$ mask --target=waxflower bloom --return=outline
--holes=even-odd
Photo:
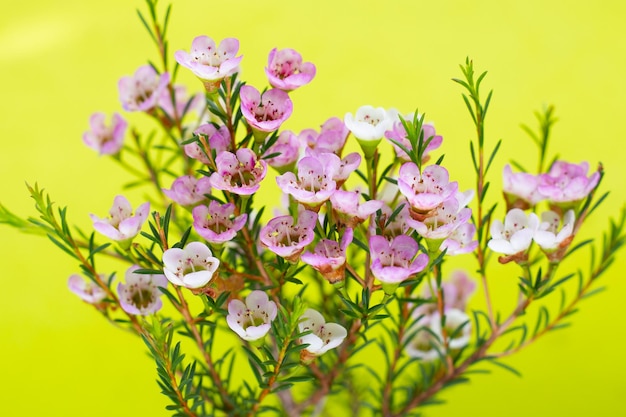
[[[444,167],[437,165],[432,165],[428,166],[420,173],[419,169],[415,163],[411,162],[407,162],[401,166],[397,182],[399,190],[407,199],[411,207],[411,213],[417,220],[421,220],[446,200],[455,195],[458,190],[458,182],[449,182],[449,176],[448,172]]]
[[[155,108],[170,80],[169,73],[166,72],[160,75],[156,71],[151,65],[144,65],[139,68],[132,77],[128,76],[120,78],[118,85],[120,99],[123,108],[128,111],[149,111]]]
[[[228,191],[241,195],[250,195],[256,192],[260,188],[260,183],[264,178],[267,172],[267,164],[263,159],[258,159],[253,151],[247,148],[240,148],[235,153],[224,151],[217,155],[215,162],[218,170],[211,175],[211,185],[216,189]]]
[[[303,129],[298,136],[298,139],[304,143],[308,148],[323,152],[336,153],[339,157],[345,144],[347,137],[350,132],[342,120],[336,117],[332,117],[324,122],[319,133],[313,129]]]
[[[282,124],[291,114],[293,110],[293,104],[287,93],[279,89],[274,88],[267,91],[262,94],[252,86],[245,85],[240,88],[241,112],[248,123],[255,131],[258,136],[263,138],[267,136],[267,132],[272,132],[278,129]]]
[[[433,332],[432,328],[433,316],[425,316],[418,320],[417,325],[419,328],[414,332],[406,333],[403,343],[405,347],[405,351],[408,356],[413,358],[417,358],[425,362],[431,362],[439,358],[442,347],[439,334]],[[410,340],[406,339],[410,336]]]
[[[540,181],[540,177],[527,173],[513,173],[510,165],[505,165],[503,172],[503,191],[507,204],[507,210],[514,208],[527,209],[533,207],[539,202],[546,198],[538,192],[538,188]]]
[[[358,140],[364,152],[366,158],[371,158],[378,144],[383,137],[385,133],[391,126],[393,121],[389,113],[382,107],[377,108],[367,105],[359,108],[354,116],[350,113],[346,113],[344,120],[346,126]]]
[[[200,288],[206,285],[210,282],[219,266],[220,262],[217,258],[213,257],[211,251],[204,243],[198,242],[191,242],[186,245],[184,249],[176,248],[170,248],[163,253],[164,272],[167,279],[175,285],[182,286],[192,289]]]
[[[199,205],[193,209],[193,226],[197,233],[206,240],[211,243],[218,244],[224,243],[233,239],[238,231],[244,227],[248,218],[246,213],[240,215],[236,217],[234,216],[235,206],[232,202],[222,205],[216,201],[212,200],[208,206],[204,205]]]
[[[238,71],[238,66],[243,56],[236,57],[239,47],[239,41],[234,38],[229,38],[223,39],[217,47],[214,40],[207,36],[197,36],[192,42],[191,48],[189,54],[183,50],[177,51],[174,55],[177,62],[184,67],[188,68],[197,77],[202,81],[207,92],[211,93],[217,90],[222,79],[231,75]]]
[[[93,221],[93,226],[95,230],[111,239],[119,242],[123,247],[127,247],[132,239],[139,233],[143,224],[147,219],[151,205],[147,202],[139,206],[133,216],[132,207],[127,199],[122,194],[115,197],[113,205],[109,212],[111,218],[106,218],[102,219],[92,214],[90,216]]]
[[[189,175],[178,177],[172,184],[171,189],[162,189],[163,193],[173,201],[182,206],[192,206],[206,199],[206,195],[211,193],[211,180],[207,177],[203,177],[199,179]]]
[[[86,280],[77,274],[72,274],[68,280],[68,289],[71,291],[84,301],[90,304],[97,304],[107,296],[106,291],[94,282],[90,280]]]
[[[318,311],[309,308],[304,312],[298,325],[300,333],[310,331],[312,332],[300,338],[300,344],[309,344],[301,353],[301,359],[306,362],[340,345],[347,336],[347,330],[342,326],[336,323],[326,323],[325,319]]]
[[[421,221],[412,219],[408,219],[409,224],[423,237],[426,239],[430,250],[435,251],[439,249],[443,241],[450,238],[457,229],[468,221],[471,216],[471,209],[462,206],[459,201],[456,197],[451,197],[446,200],[430,213],[430,216]],[[464,198],[465,194],[459,193],[460,198]]]
[[[476,227],[471,223],[467,222],[462,224],[456,228],[442,244],[440,248],[441,251],[446,250],[446,255],[459,255],[473,252],[478,247],[478,241],[473,239],[476,232]]]
[[[346,228],[340,242],[327,239],[321,239],[317,244],[313,252],[304,252],[301,256],[302,262],[309,264],[321,274],[326,279],[332,284],[343,280],[345,274],[346,252],[347,246],[353,241],[353,229]]]
[[[161,309],[162,305],[161,297],[162,293],[159,287],[166,288],[168,281],[163,275],[155,275],[141,274],[134,272],[141,267],[134,265],[125,272],[125,284],[121,283],[118,284],[118,292],[120,304],[123,310],[130,314],[137,315],[147,315],[152,314]]]
[[[412,148],[405,128],[403,124],[400,120],[396,120],[393,124],[391,129],[385,132],[385,137],[391,142],[396,153],[397,157],[405,161],[410,161],[410,158],[408,154],[394,142],[399,143],[409,150]],[[429,123],[423,123],[420,134],[423,134],[423,138],[424,142],[429,141],[422,156],[422,162],[426,162],[429,158],[428,153],[440,147],[443,141],[442,135],[437,135],[433,124]],[[407,122],[411,123],[414,119],[414,114],[409,114],[403,117]]]
[[[384,206],[384,202],[379,200],[370,200],[360,204],[359,202],[360,196],[360,192],[354,192],[341,190],[337,190],[331,195],[330,199],[333,208],[341,221],[349,227],[354,227],[363,222],[371,215]]]
[[[127,127],[127,123],[118,113],[114,113],[111,121],[111,125],[107,126],[105,123],[105,114],[97,112],[92,115],[89,122],[91,130],[84,133],[83,140],[86,145],[95,150],[101,155],[114,155],[120,152],[123,146],[124,135]]]
[[[265,152],[265,156],[276,155],[270,158],[265,157],[264,159],[267,163],[269,165],[282,173],[292,169],[295,163],[298,159],[300,155],[300,143],[296,135],[292,132],[288,130],[284,130],[279,135],[276,141]]]
[[[337,155],[329,153],[324,153],[317,156],[307,156],[298,161],[297,168],[298,173],[297,177],[293,172],[288,172],[276,178],[277,183],[283,192],[290,194],[299,202],[311,209],[316,209],[323,203],[329,199],[336,189],[336,183],[332,178],[338,170],[341,162]]]
[[[562,161],[556,161],[552,166],[549,172],[540,176],[540,183],[538,187],[538,192],[555,205],[565,209],[572,208],[581,200],[587,197],[598,184],[600,177],[600,172],[596,171],[587,179],[588,163],[584,162],[580,164],[573,164]]]
[[[423,270],[428,263],[429,257],[425,254],[420,254],[416,256],[419,249],[419,245],[412,237],[405,235],[401,235],[397,236],[390,241],[383,236],[374,235],[369,238],[369,244],[371,259],[371,270],[373,275],[383,283],[392,284],[398,284],[407,279],[412,275]]]
[[[249,341],[253,341],[261,339],[267,334],[271,327],[271,322],[276,318],[277,312],[277,307],[274,301],[270,301],[266,293],[258,290],[253,290],[246,298],[245,303],[236,299],[231,300],[228,305],[228,314],[226,318],[228,326],[243,339]]]
[[[280,50],[275,48],[270,51],[268,59],[268,65],[265,69],[269,82],[273,87],[286,91],[290,91],[309,83],[315,75],[316,71],[315,65],[309,62],[302,62],[302,57],[297,51],[288,48]]]
[[[570,209],[562,217],[554,211],[547,211],[543,213],[541,218],[542,222],[532,238],[541,248],[549,256],[555,252],[555,259],[560,259],[563,254],[559,253],[559,249],[567,248],[573,237],[575,222],[575,216],[574,211]]]
[[[186,155],[203,163],[204,164],[209,164],[212,162],[206,152],[215,151],[216,155],[224,151],[229,150],[231,142],[230,134],[226,126],[221,126],[218,130],[211,122],[200,126],[194,131],[194,135],[198,136],[202,136],[206,138],[209,149],[203,149],[199,142],[186,143],[183,148]]]
[[[446,320],[444,329],[441,327],[441,317],[438,311],[432,314],[431,327],[432,331],[438,335],[443,335],[443,330],[445,330],[448,340],[447,340],[449,349],[453,350],[462,348],[468,345],[471,335],[471,323],[468,315],[462,311],[454,308],[444,312]],[[443,336],[441,336],[440,340],[443,340]]]
[[[261,229],[260,234],[260,240],[269,250],[282,257],[290,261],[296,261],[306,246],[312,242],[315,236],[314,229],[318,219],[317,213],[307,210],[302,210],[298,215],[298,221],[295,225],[292,215],[281,216],[271,219],[266,226]]]
[[[539,218],[533,212],[528,215],[521,209],[511,209],[506,215],[504,223],[497,219],[493,220],[490,231],[492,239],[488,243],[488,247],[495,252],[513,256],[513,255],[520,256],[526,252],[532,242],[533,237],[539,226]],[[509,259],[502,259],[501,261],[509,261]]]

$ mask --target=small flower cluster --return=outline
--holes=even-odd
[[[471,149],[477,180],[475,190],[462,191],[440,156],[433,162],[444,138],[418,111],[408,113],[366,105],[341,118],[329,117],[317,128],[294,131],[283,128],[295,108],[292,92],[312,82],[317,68],[292,49],[271,49],[265,69],[268,85],[255,87],[239,80],[242,61],[237,38],[227,38],[218,43],[206,35],[193,38],[189,52],[180,49],[173,55],[177,63],[199,79],[203,93],[188,95],[184,86],[173,83],[177,72],[168,70],[164,54],[162,69],[146,64],[118,82],[121,108],[147,116],[162,129],[163,140],[132,129],[133,143],[123,141],[129,124],[116,112],[108,125],[104,113],[95,113],[82,140],[101,155],[109,155],[138,177],[130,186],[149,183],[148,201],[134,208],[125,196],[116,196],[107,218],[91,215],[94,232],[84,242],[73,239],[65,220],[50,219],[54,210],[42,211],[42,217],[57,234],[52,239],[69,254],[78,254],[84,276],[71,275],[67,287],[113,322],[126,324],[144,338],[158,362],[160,383],[177,410],[201,409],[190,405],[197,396],[225,415],[256,415],[265,397],[303,382],[315,400],[332,394],[338,375],[350,368],[351,355],[375,341],[386,357],[389,376],[418,364],[410,383],[377,378],[382,394],[379,407],[402,415],[457,378],[474,362],[499,357],[488,352],[495,340],[508,333],[513,322],[521,320],[531,302],[546,295],[568,279],[550,283],[586,216],[602,175],[601,169],[588,176],[589,165],[556,160],[547,171],[536,175],[504,167],[503,191],[506,208],[504,221],[495,218],[496,206],[486,207],[487,170],[494,158],[485,154],[482,133],[487,103],[481,105],[474,73],[471,61],[462,67],[466,80],[455,80],[465,87],[477,108],[471,112],[479,138]],[[493,310],[486,279],[491,252],[500,253],[499,262],[521,266],[519,304],[505,321]],[[243,350],[260,387],[233,388],[230,375],[223,375],[222,365]],[[171,350],[173,337],[189,338],[200,350],[203,376],[193,375],[195,364],[184,369],[178,346]],[[477,278],[458,270],[446,278],[442,271],[451,257],[473,253],[478,263]],[[106,255],[127,263],[123,281],[113,285],[116,274],[100,274],[93,259]],[[231,329],[242,348],[229,349],[224,359],[215,360],[212,348]],[[487,310],[468,314],[468,300],[477,287],[474,278],[482,280]],[[290,416],[303,412],[313,404],[286,396],[276,396]],[[275,210],[267,210],[267,182],[281,190]],[[405,404],[392,407],[388,393],[397,388],[409,394]],[[556,321],[548,323],[529,340],[517,343],[523,346],[557,325],[572,310],[564,310]],[[151,33],[163,55],[167,49],[160,32]],[[616,227],[607,244],[618,248],[621,236]],[[386,166],[381,157],[385,146],[396,155]],[[489,322],[488,338],[478,331],[481,317]],[[140,172],[127,156],[140,160],[148,173]],[[530,269],[546,262],[545,273],[538,266],[535,280]],[[45,207],[43,194],[34,193],[40,207]],[[583,298],[587,284],[569,308]],[[360,362],[374,375],[374,364]],[[99,245],[95,241],[103,236],[112,241]],[[610,254],[600,264],[610,265]],[[420,397],[410,397],[418,386]],[[533,241],[542,251],[532,252]],[[162,308],[169,302],[173,314]],[[378,327],[382,336],[369,331]]]

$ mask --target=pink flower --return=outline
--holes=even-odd
[[[393,211],[388,205],[383,205],[381,208],[382,215],[377,220],[378,225],[370,222],[370,234],[380,234],[390,240],[395,236],[407,234],[410,228],[409,221],[411,221],[408,205],[406,202],[401,202],[398,207],[402,204],[402,207],[393,219],[390,218],[395,209]],[[379,229],[377,233],[377,225]]]
[[[396,120],[393,124],[392,129],[385,132],[385,137],[390,140],[398,157],[405,161],[410,161],[409,156],[395,143],[392,140],[401,144],[410,150],[411,149],[411,145],[408,139],[406,130],[400,120]],[[422,162],[426,162],[429,158],[428,153],[431,151],[440,147],[442,143],[443,139],[441,135],[437,135],[433,124],[427,123],[423,123],[422,128],[423,138],[424,142],[430,140],[423,154],[423,158]],[[409,114],[403,117],[407,122],[412,123],[415,114]]]
[[[271,85],[284,91],[291,91],[310,82],[315,75],[316,71],[314,64],[307,62],[303,63],[301,55],[293,49],[286,49],[278,50],[275,47],[270,53],[268,59],[268,66],[264,69]]]
[[[600,172],[595,172],[587,179],[588,163],[584,162],[580,164],[573,164],[562,161],[556,161],[552,166],[549,172],[540,176],[540,183],[538,187],[538,192],[553,203],[571,208],[572,204],[562,204],[565,203],[576,203],[585,198],[591,193],[598,183],[600,176]]]
[[[292,169],[295,162],[298,160],[300,152],[300,143],[294,133],[288,130],[284,130],[279,135],[275,143],[264,152],[265,155],[279,154],[271,158],[266,158],[264,159],[268,164],[282,173]]]
[[[217,258],[213,257],[211,251],[204,243],[198,242],[191,242],[186,245],[184,249],[176,248],[170,248],[163,253],[164,273],[167,279],[175,285],[182,286],[187,288],[194,289],[203,287],[209,283],[219,266],[220,262]]]
[[[476,227],[470,222],[461,224],[457,229],[455,229],[452,233],[442,244],[440,248],[441,251],[446,250],[446,255],[456,255],[469,253],[474,251],[478,245],[478,240],[473,240],[476,232]]]
[[[444,296],[444,302],[446,309],[455,309],[465,311],[467,304],[467,302],[476,289],[476,283],[470,279],[469,275],[464,270],[456,270],[451,273],[450,278],[442,284]]]
[[[123,247],[127,247],[132,239],[139,233],[143,224],[147,219],[151,205],[147,202],[139,206],[133,216],[131,205],[123,195],[119,195],[115,197],[113,205],[109,212],[110,218],[102,219],[92,214],[90,216],[94,223],[93,226],[96,231],[120,243]]]
[[[261,339],[267,334],[271,327],[271,322],[277,317],[277,307],[274,301],[270,301],[266,293],[262,291],[256,290],[250,293],[246,298],[245,303],[236,299],[231,300],[228,305],[228,314],[226,318],[228,326],[243,339],[249,341],[253,341]]]
[[[258,160],[254,152],[247,148],[241,148],[236,151],[236,154],[226,151],[219,153],[216,158],[217,171],[210,176],[211,184],[214,188],[227,191],[241,195],[250,195],[256,192],[260,188],[260,183],[265,177],[267,170],[267,166],[266,162],[262,160]]]
[[[287,172],[280,176],[276,177],[276,181],[283,192],[290,194],[299,202],[310,208],[316,208],[329,199],[336,189],[336,183],[332,178],[339,169],[340,161],[339,157],[333,154],[327,153],[323,153],[317,158],[312,156],[308,156],[301,159],[298,163],[297,167],[298,174],[297,178],[293,172]]]
[[[261,229],[260,234],[260,240],[269,250],[282,257],[290,261],[296,261],[306,246],[312,242],[315,236],[314,229],[318,218],[316,213],[308,210],[302,210],[298,215],[298,223],[294,225],[294,218],[289,215],[276,217],[270,220],[266,226]]]
[[[350,228],[346,228],[340,242],[327,239],[321,239],[317,244],[313,252],[304,252],[301,256],[301,261],[310,265],[319,272],[332,284],[343,280],[345,275],[346,251],[348,245],[352,242],[353,236],[353,230]]]
[[[427,214],[440,205],[446,200],[455,195],[458,189],[458,182],[449,182],[449,176],[448,172],[444,167],[437,165],[432,165],[425,167],[421,174],[416,164],[412,162],[407,162],[400,167],[398,181],[398,187],[401,193],[407,198],[412,210],[418,214]]]
[[[181,176],[174,181],[170,189],[162,189],[165,195],[178,204],[182,206],[192,206],[206,199],[206,195],[211,193],[211,183],[209,177],[203,177],[199,179],[189,175],[185,176]]]
[[[330,198],[333,208],[338,214],[343,223],[350,227],[354,227],[363,222],[371,215],[384,206],[384,202],[377,200],[370,200],[359,205],[360,193],[341,190],[336,190],[331,196]]]
[[[184,145],[184,152],[189,157],[197,160],[207,165],[211,163],[211,161],[205,152],[215,150],[216,155],[222,152],[230,149],[231,141],[230,134],[226,126],[221,126],[218,130],[211,122],[200,126],[194,131],[194,135],[199,136],[204,136],[208,141],[209,149],[205,151],[198,142],[194,142]]]
[[[430,216],[421,221],[410,219],[408,222],[420,235],[426,239],[430,249],[436,251],[444,240],[449,238],[457,228],[468,221],[471,215],[471,209],[459,205],[459,201],[454,197],[446,200],[436,208]]]
[[[307,147],[320,152],[327,152],[334,153],[340,156],[343,148],[346,142],[347,137],[350,132],[341,119],[335,117],[331,117],[322,125],[319,133],[313,129],[306,129],[300,132],[298,137]]]
[[[222,205],[212,199],[208,206],[200,205],[193,209],[193,226],[197,233],[210,243],[219,244],[224,243],[233,239],[238,231],[242,229],[245,225],[247,220],[247,213],[234,217],[235,206],[232,202]]]
[[[227,38],[221,41],[219,47],[216,47],[214,40],[207,36],[197,36],[192,42],[190,53],[180,50],[174,54],[176,61],[181,65],[191,70],[195,76],[199,78],[203,83],[207,92],[211,93],[217,90],[222,79],[231,75],[238,71],[238,66],[243,57],[235,57],[239,48],[239,41],[234,38]]]
[[[372,235],[369,240],[369,244],[371,259],[371,270],[373,275],[383,283],[396,284],[408,279],[412,275],[421,271],[427,266],[429,259],[426,254],[420,254],[416,257],[419,249],[419,245],[412,237],[404,235],[397,236],[390,241],[383,236]]]
[[[99,152],[100,155],[113,155],[118,153],[122,149],[125,132],[127,127],[127,123],[118,113],[114,113],[112,119],[110,126],[105,125],[105,120],[106,116],[102,113],[94,113],[90,118],[90,124],[91,130],[84,133],[83,138],[84,143],[91,148]]]
[[[241,109],[243,116],[251,127],[257,131],[266,132],[272,132],[278,129],[287,118],[291,115],[293,108],[293,104],[287,93],[279,89],[275,88],[267,91],[262,95],[253,86],[245,85],[240,88]]]
[[[106,291],[94,282],[90,280],[87,281],[77,274],[72,274],[68,280],[68,287],[70,290],[84,301],[90,304],[97,304],[105,298],[107,294]]]
[[[503,190],[505,198],[507,202],[507,210],[514,208],[527,209],[534,206],[540,201],[546,198],[538,192],[540,177],[527,173],[513,173],[510,165],[505,165],[503,172]]]
[[[126,284],[118,283],[118,292],[120,304],[123,310],[130,314],[137,315],[147,315],[152,314],[161,309],[162,305],[161,297],[162,293],[159,287],[166,288],[168,283],[167,279],[162,275],[151,275],[135,273],[139,266],[133,265],[126,271],[125,276]]]
[[[149,65],[144,65],[139,68],[132,77],[128,76],[121,78],[118,83],[120,98],[123,108],[128,111],[149,111],[156,107],[158,102],[171,79],[167,72],[159,75],[153,67]]]

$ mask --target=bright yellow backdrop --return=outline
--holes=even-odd
[[[520,122],[533,123],[532,112],[545,103],[556,103],[559,118],[552,147],[570,161],[603,162],[607,172],[603,188],[613,190],[608,204],[584,226],[586,235],[598,232],[623,203],[626,161],[623,155],[626,39],[623,26],[626,7],[619,1],[574,2],[541,0],[517,1],[214,1],[175,1],[172,19],[171,50],[188,49],[194,36],[204,33],[217,39],[233,36],[240,38],[245,80],[263,86],[266,54],[273,47],[293,47],[319,67],[314,83],[294,93],[295,112],[287,127],[295,130],[317,126],[331,115],[341,115],[364,104],[397,108],[406,113],[419,107],[444,135],[444,150],[453,177],[469,188],[468,140],[473,132],[457,87],[449,78],[461,76],[457,66],[469,55],[479,69],[490,70],[485,85],[496,90],[487,122],[488,143],[505,138],[498,168],[511,157],[532,159],[536,153],[518,126]],[[2,181],[1,202],[22,213],[34,214],[23,183],[39,181],[61,205],[70,205],[70,218],[83,227],[90,225],[87,213],[105,214],[124,179],[114,165],[82,145],[81,136],[93,111],[118,112],[117,79],[157,55],[135,13],[141,1],[71,2],[32,1],[14,2],[0,14],[0,170]],[[164,399],[158,392],[153,365],[139,340],[115,330],[65,289],[67,276],[77,271],[76,265],[48,242],[1,227],[2,295],[0,306],[1,343],[0,414],[8,416],[166,416]],[[583,303],[573,327],[550,335],[507,362],[524,371],[522,380],[500,370],[445,393],[449,405],[427,409],[426,416],[551,416],[618,415],[626,404],[623,315],[625,257],[624,253],[602,280],[610,290]],[[512,276],[492,277],[493,292],[508,295],[516,284]],[[514,299],[503,297],[497,305],[509,312]],[[193,77],[181,70],[180,80],[198,88]],[[480,307],[482,297],[476,296],[472,306]]]

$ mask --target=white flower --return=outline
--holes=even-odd
[[[411,357],[420,359],[423,361],[430,362],[436,360],[439,356],[439,351],[442,351],[441,340],[440,333],[435,333],[432,329],[433,316],[431,315],[421,317],[418,321],[419,328],[412,336],[409,342],[405,346],[407,355]]]
[[[92,281],[85,281],[79,274],[72,274],[68,280],[68,288],[75,294],[87,303],[96,304],[103,300],[107,296],[105,290]],[[100,277],[106,279],[102,274]]]
[[[488,243],[489,248],[495,252],[502,253],[506,255],[514,255],[527,250],[532,242],[533,237],[539,226],[539,219],[533,212],[527,216],[523,210],[515,208],[509,211],[506,216],[504,224],[498,220],[494,220],[491,226],[491,234],[492,238]]]
[[[559,231],[559,227],[561,224],[561,218],[556,212],[548,211],[542,213],[542,221],[538,231],[535,232],[533,240],[544,250],[552,251],[557,249],[561,244],[563,242],[572,235],[575,221],[575,215],[573,210],[568,210],[563,217],[562,222],[562,227]]]
[[[140,267],[136,265],[132,265],[125,273],[125,284],[120,282],[118,285],[118,292],[120,305],[124,311],[130,314],[137,315],[147,315],[155,313],[162,308],[162,304],[161,298],[162,293],[159,287],[166,288],[168,281],[163,275],[152,275],[135,273]]]
[[[344,120],[346,126],[356,138],[365,141],[374,141],[382,139],[386,130],[391,129],[394,119],[391,118],[389,113],[382,107],[375,108],[371,106],[367,105],[359,108],[354,116],[350,113],[346,113]]]
[[[242,301],[235,299],[231,300],[228,305],[229,314],[226,318],[229,327],[243,339],[248,341],[252,341],[260,339],[265,336],[271,327],[271,322],[276,318],[277,312],[276,304],[272,301],[270,301],[266,293],[262,291],[254,290],[246,298],[245,305]]]
[[[445,329],[448,340],[448,345],[449,349],[459,349],[466,346],[469,343],[471,331],[471,326],[469,316],[461,310],[452,308],[445,311]],[[431,328],[434,333],[438,335],[442,335],[441,322],[439,312],[435,312],[432,317],[431,324]],[[443,335],[439,337],[443,340]]]
[[[298,325],[300,332],[310,331],[313,332],[300,338],[300,343],[309,345],[305,350],[315,356],[321,355],[327,351],[340,345],[347,335],[347,330],[341,325],[334,323],[326,323],[324,318],[318,311],[311,309],[307,309],[301,317],[301,321]]]
[[[198,242],[190,242],[184,249],[176,248],[167,249],[163,254],[164,270],[165,275],[169,281],[178,286],[184,286],[188,288],[200,288],[204,286],[212,279],[213,275],[219,266],[220,261],[216,258],[212,256],[212,252],[204,243]]]

